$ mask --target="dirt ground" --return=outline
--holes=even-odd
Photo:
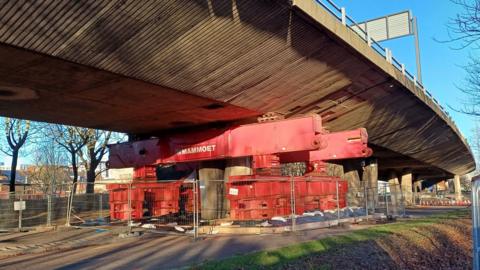
[[[326,269],[471,269],[472,255],[472,240],[471,235],[472,227],[470,218],[462,218],[458,219],[446,220],[438,223],[410,230],[402,230],[378,239],[365,241],[351,245],[342,245],[319,255],[312,255],[284,265],[282,269],[317,269],[321,266]]]

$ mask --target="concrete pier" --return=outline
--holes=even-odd
[[[201,219],[212,219],[221,218],[225,215],[226,211],[225,206],[225,198],[224,177],[223,162],[215,162],[207,161],[209,162],[204,162],[200,165],[199,174],[200,185],[201,203]]]
[[[413,179],[413,175],[411,170],[405,170],[402,175],[401,178],[401,187],[404,199],[406,205],[413,205],[413,196],[412,187]]]
[[[363,194],[364,190],[360,180],[360,174],[359,172],[361,169],[359,162],[355,160],[349,160],[344,162],[343,168],[344,172],[344,179],[348,182],[347,205],[350,206],[356,206],[360,207],[364,206],[363,196],[359,196],[359,194]]]
[[[454,186],[455,195],[455,199],[458,201],[462,200],[461,185],[460,181],[460,177],[459,175],[455,175],[453,180]]]
[[[367,206],[369,210],[369,211],[373,211],[375,208],[378,202],[378,164],[376,159],[371,159],[366,167],[365,165],[365,167],[363,171],[362,180],[366,186],[367,190]]]
[[[253,174],[252,173],[251,164],[251,159],[248,157],[241,157],[243,158],[238,158],[230,159],[226,160],[225,164],[226,166],[224,172],[224,183],[228,182],[230,176],[249,175]],[[225,211],[229,211],[230,203],[229,205],[228,199],[225,198],[223,201],[223,209],[225,209]],[[229,192],[229,191],[225,189],[225,194]]]
[[[398,177],[396,172],[392,171],[391,171],[389,175],[389,180],[388,180],[390,192],[391,210],[390,214],[394,215],[398,215],[399,213],[399,208],[401,205],[401,201],[402,197],[400,185]]]
[[[421,193],[422,189],[422,184],[423,180],[418,180],[413,183],[414,195],[414,204],[418,203],[419,201],[419,193]]]

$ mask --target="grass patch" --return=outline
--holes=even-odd
[[[273,250],[261,251],[233,257],[223,260],[207,262],[201,265],[193,267],[193,269],[262,269],[275,268],[292,261],[311,255],[331,251],[335,249],[359,243],[365,241],[372,240],[389,235],[395,232],[426,226],[450,219],[467,218],[470,212],[469,210],[458,210],[441,214],[418,219],[403,220],[393,223],[382,225],[377,225],[373,227],[356,231],[350,232],[344,235],[329,237],[322,239],[297,244]],[[327,269],[330,267],[317,265],[315,269]]]

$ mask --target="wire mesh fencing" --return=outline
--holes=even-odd
[[[289,231],[295,231],[333,226],[343,222],[359,221],[368,218],[364,200],[357,204],[349,202],[348,197],[349,193],[361,193],[362,198],[367,197],[365,189],[349,190],[347,182],[338,178],[325,176],[317,177],[260,177],[250,178],[241,177],[230,179],[227,183],[224,179],[200,181],[201,201],[199,227],[200,233],[214,234],[219,233],[270,233]]]
[[[72,184],[72,186],[68,193],[65,203],[66,212],[65,221],[65,225],[69,226],[72,225],[95,225],[104,224],[110,220],[110,208],[109,199],[110,195],[107,189],[105,183],[88,183],[82,182],[80,183]]]
[[[410,204],[407,201],[405,197],[405,192],[400,184],[393,184],[386,182],[378,181],[378,191],[376,194],[376,203],[374,211],[376,213],[381,213],[387,216],[405,216],[406,207]]]
[[[109,193],[110,221],[127,223],[129,230],[135,227],[180,233],[196,237],[200,234],[278,232],[293,231],[326,227],[337,225],[342,222],[350,222],[368,218],[368,211],[364,199],[358,205],[348,201],[350,192],[362,198],[368,198],[367,190],[362,187],[357,190],[348,188],[348,182],[335,177],[296,177],[240,176],[231,178],[227,181],[223,179],[215,180],[142,181],[136,180],[129,183],[107,184],[106,188]]]
[[[76,184],[68,183],[70,184],[52,185],[31,184],[23,186],[15,192],[3,194],[0,200],[0,229],[26,228],[27,227],[44,226],[67,225],[71,223],[75,224],[93,218],[103,218],[108,217],[108,192],[95,190],[94,193],[87,193],[86,188],[87,184],[81,183]]]
[[[109,193],[110,215],[110,221],[116,223],[122,223],[127,225],[129,232],[135,227],[141,227],[145,229],[153,229],[166,232],[173,231],[190,235],[194,235],[194,225],[196,218],[194,215],[199,212],[195,203],[199,201],[197,198],[199,191],[197,181],[191,180],[159,181],[149,181],[135,180],[135,181],[120,184],[116,183],[107,184],[107,189]]]
[[[376,214],[399,216],[405,213],[405,199],[400,186],[379,183],[375,186],[369,186],[365,181],[353,186],[337,177],[321,176],[316,177],[294,176],[279,177],[257,176],[239,176],[228,179],[210,180],[140,181],[142,180],[68,184],[51,193],[34,186],[10,195],[7,199],[0,199],[0,228],[4,229],[35,226],[76,225],[122,225],[129,231],[137,227],[159,231],[181,233],[195,237],[201,234],[232,233],[263,233],[288,232],[334,226],[344,222],[356,222],[371,219]],[[25,206],[21,210],[14,208],[23,202]]]

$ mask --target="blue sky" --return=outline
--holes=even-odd
[[[418,22],[422,69],[423,84],[448,111],[466,138],[470,141],[473,135],[472,131],[475,122],[475,118],[451,110],[448,106],[459,109],[462,105],[462,101],[468,98],[456,87],[463,85],[466,75],[462,67],[467,64],[471,49],[454,50],[455,44],[440,43],[435,40],[448,40],[447,24],[456,14],[461,12],[462,8],[447,0],[333,0],[338,6],[345,7],[348,15],[358,22],[406,10],[410,10],[417,18]],[[393,56],[403,63],[412,74],[416,74],[415,50],[413,37],[405,37],[380,43],[385,47],[390,48],[393,52]]]

